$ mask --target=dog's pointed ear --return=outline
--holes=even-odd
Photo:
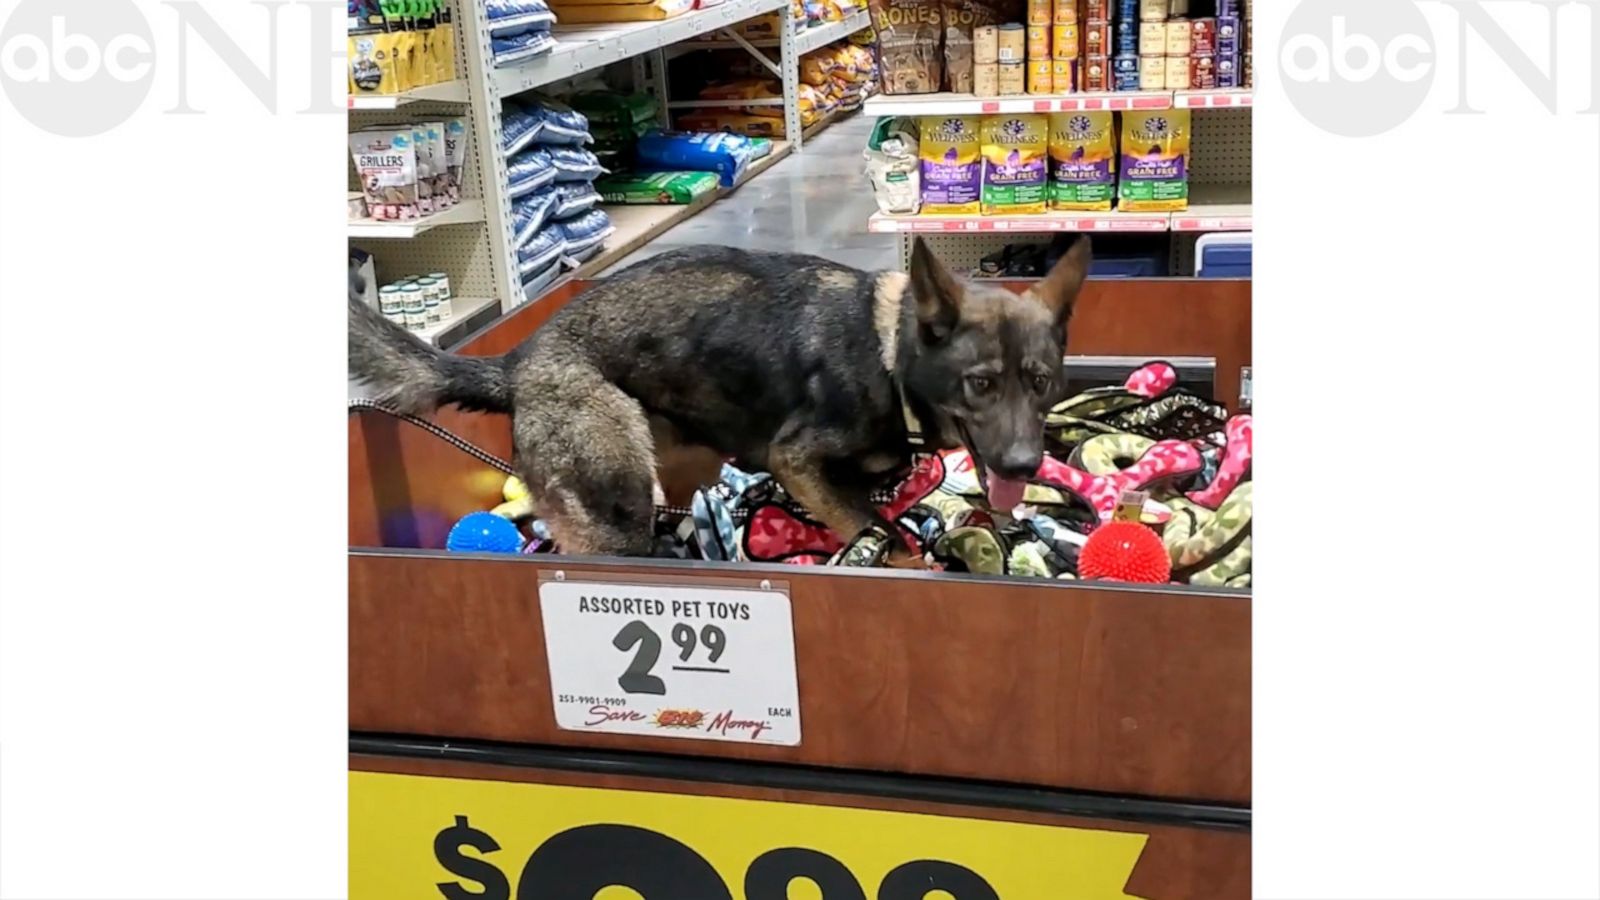
[[[909,271],[910,288],[915,302],[918,322],[925,335],[936,341],[948,337],[954,330],[958,322],[963,288],[928,248],[922,238],[916,237],[913,242]]]
[[[1063,323],[1069,318],[1080,290],[1089,270],[1091,259],[1090,241],[1087,235],[1082,235],[1058,261],[1045,277],[1027,292],[1053,313],[1057,322]]]

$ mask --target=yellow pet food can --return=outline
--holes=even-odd
[[[1027,65],[1027,94],[1048,94],[1052,92],[1053,78],[1052,60],[1031,60]]]
[[[1046,60],[1050,58],[1050,26],[1029,26],[1026,30],[1026,52],[1029,60]]]
[[[1057,60],[1066,60],[1075,59],[1078,55],[1079,34],[1077,24],[1057,24],[1052,27],[1052,57]]]
[[[1052,62],[1052,92],[1058,94],[1077,93],[1080,89],[1078,75],[1079,63],[1077,59],[1057,59]]]

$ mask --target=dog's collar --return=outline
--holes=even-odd
[[[902,410],[906,432],[907,441],[913,448],[923,448],[927,443],[922,424],[912,408],[900,379],[896,378],[894,382],[899,402]]]

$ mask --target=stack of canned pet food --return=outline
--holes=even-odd
[[[379,301],[382,314],[391,321],[413,331],[422,331],[452,318],[452,294],[448,276],[443,273],[433,273],[428,275],[408,277],[379,287]]]

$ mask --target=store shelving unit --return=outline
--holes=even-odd
[[[1202,233],[1251,230],[1252,224],[1250,166],[1253,90],[1229,89],[1032,95],[984,98],[964,94],[882,95],[867,99],[863,113],[874,116],[921,116],[1183,109],[1192,111],[1189,208],[1178,212],[1133,213],[1116,210],[1102,213],[1052,212],[1039,215],[891,216],[875,213],[866,221],[867,232],[898,234],[902,265],[908,265],[913,238],[922,238],[939,258],[961,271],[976,267],[979,260],[1008,244],[1045,242],[1060,232],[1174,234],[1169,268],[1176,273],[1192,272],[1194,239]]]
[[[451,0],[459,39],[457,79],[393,95],[353,95],[348,101],[351,129],[395,121],[396,112],[405,119],[466,118],[470,125],[460,204],[446,212],[406,222],[350,221],[346,236],[373,256],[382,279],[435,271],[448,273],[455,294],[470,298],[470,309],[422,336],[447,346],[466,334],[459,324],[491,308],[500,313],[526,302],[518,272],[506,162],[502,154],[502,101],[532,90],[560,92],[576,84],[611,74],[666,101],[666,53],[678,43],[721,31],[732,40],[732,26],[752,17],[789,8],[785,0],[729,0],[664,21],[595,25],[557,25],[552,32],[557,44],[550,54],[513,67],[493,67],[485,0]],[[617,230],[602,253],[563,279],[593,275],[726,194],[725,189],[687,206],[638,207],[607,206]],[[801,146],[797,88],[799,53],[867,24],[864,13],[851,19],[770,42],[780,51],[775,68],[792,74],[785,81],[784,113],[797,140],[777,143],[769,156],[750,167],[746,181]]]
[[[454,207],[443,212],[411,220],[391,221],[372,219],[351,220],[348,225],[348,237],[363,239],[412,239],[435,228],[452,225],[480,223],[484,222],[484,206],[482,201],[477,199],[464,199]]]
[[[649,53],[787,6],[786,0],[726,0],[712,8],[692,11],[664,21],[594,25],[556,26],[553,33],[557,43],[552,52],[517,66],[494,69],[490,82],[500,97],[507,97]]]
[[[353,95],[348,98],[348,110],[393,110],[409,104],[421,102],[435,102],[464,104],[469,102],[468,85],[464,78],[426,86],[395,94],[379,94]]]

